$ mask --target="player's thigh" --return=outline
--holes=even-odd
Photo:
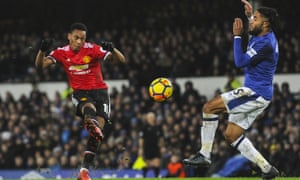
[[[256,102],[260,100],[259,99],[254,101],[246,103],[238,107],[237,107],[231,111],[230,112],[228,117],[228,121],[233,123],[237,125],[246,130],[247,129],[251,126],[257,117],[257,116],[261,114],[268,105],[270,103],[266,102]]]
[[[105,121],[109,121],[110,114],[111,110],[110,99],[107,90],[98,90],[97,93],[94,94],[95,103],[97,110],[97,116],[98,116],[102,117]]]
[[[226,112],[226,107],[222,98],[220,97],[222,96],[218,96],[205,103],[203,107],[203,111],[204,113],[215,114],[222,113]]]
[[[93,98],[88,95],[89,94],[85,92],[87,91],[77,91],[72,94],[72,103],[75,105],[76,109],[76,115],[83,117],[83,112],[82,114],[83,107],[84,107],[88,106],[94,108],[92,109],[96,109],[95,105],[93,103]]]
[[[228,113],[232,114],[241,113],[249,113],[256,110],[261,108],[263,109],[268,106],[269,102],[259,95],[257,94],[249,88],[245,87],[241,87],[241,88],[236,89],[222,94],[221,96],[223,100],[226,107]]]

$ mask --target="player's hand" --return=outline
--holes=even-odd
[[[233,35],[236,36],[241,36],[243,32],[243,22],[241,18],[236,18],[234,19],[233,28]]]
[[[253,8],[251,4],[246,0],[242,0],[240,1],[244,4],[245,14],[249,19],[252,15]]]
[[[101,44],[102,48],[105,50],[112,52],[114,47],[112,42],[102,41]]]
[[[49,50],[53,43],[53,39],[47,38],[49,39],[43,39],[41,42],[40,46],[40,50],[43,52],[45,52]]]

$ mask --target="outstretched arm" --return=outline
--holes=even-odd
[[[46,57],[45,56],[45,52],[44,52],[40,50],[39,50],[36,56],[35,61],[35,66],[37,69],[41,69],[45,68],[54,63],[52,60]]]
[[[250,58],[248,54],[243,52],[242,45],[242,41],[241,36],[243,32],[243,23],[242,19],[238,18],[235,18],[234,20],[233,27],[234,45],[234,61],[237,68],[238,66],[238,68],[246,66],[250,62]]]
[[[123,63],[126,63],[126,60],[124,55],[116,48],[114,46],[112,42],[108,42],[104,41],[100,43],[102,44],[101,45],[103,49],[111,52],[111,54],[106,58],[109,60],[113,62],[115,62],[119,61]]]
[[[123,63],[126,63],[126,60],[124,56],[118,49],[114,48],[113,49],[111,57],[113,61],[116,61],[117,60]]]

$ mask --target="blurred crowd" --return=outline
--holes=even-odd
[[[66,44],[66,35],[69,25],[75,21],[81,21],[89,26],[88,40],[98,43],[103,40],[111,41],[124,53],[128,60],[128,65],[113,65],[106,64],[103,71],[105,79],[125,79],[131,76],[136,76],[141,83],[147,83],[157,75],[178,77],[199,76],[220,76],[236,70],[235,74],[243,74],[234,67],[232,49],[232,23],[234,18],[238,16],[246,20],[241,4],[236,1],[200,1],[196,0],[188,1],[181,1],[177,0],[172,2],[155,0],[150,3],[143,4],[137,1],[123,2],[118,1],[117,12],[110,4],[100,7],[95,4],[86,3],[94,13],[83,13],[88,10],[83,10],[82,15],[76,13],[73,18],[69,18],[70,12],[58,9],[56,13],[67,18],[54,18],[45,21],[38,20],[45,18],[47,14],[52,16],[51,12],[45,11],[45,15],[37,16],[28,12],[27,15],[5,21],[0,21],[4,27],[1,31],[0,38],[0,82],[62,81],[66,79],[65,73],[60,68],[52,68],[40,74],[34,69],[34,58],[42,38],[55,38],[55,44],[52,48]],[[276,73],[300,73],[300,59],[299,55],[300,39],[299,25],[292,22],[290,17],[296,14],[298,8],[286,8],[286,6],[297,7],[294,1],[289,1],[289,3],[265,2],[265,5],[271,5],[278,9],[282,22],[280,27],[277,31],[280,49],[280,60]],[[107,7],[105,15],[99,8]],[[39,26],[32,22],[34,20],[40,22]],[[49,8],[55,3],[48,3]],[[97,8],[97,12],[92,8]]]
[[[225,1],[191,0],[187,1],[175,0],[171,3],[165,0],[141,1],[121,1],[113,0],[100,5],[96,2],[88,2],[84,5],[78,0],[64,6],[65,1],[59,1],[62,7],[70,7],[69,11],[55,6],[59,0],[44,2],[33,0],[15,8],[40,7],[35,10],[23,12],[20,8],[12,18],[6,11],[0,11],[0,82],[21,82],[66,81],[66,76],[63,70],[58,67],[49,68],[41,73],[34,68],[34,58],[42,38],[55,38],[54,47],[65,44],[69,25],[77,20],[86,23],[89,29],[88,40],[98,43],[103,40],[111,41],[124,53],[128,60],[128,65],[112,65],[108,63],[103,66],[104,79],[128,79],[130,86],[123,86],[121,91],[111,88],[112,118],[113,124],[106,127],[106,137],[94,165],[96,169],[103,168],[122,169],[131,167],[137,155],[137,141],[140,128],[144,122],[146,113],[152,111],[156,113],[158,122],[164,133],[160,146],[162,155],[162,168],[166,168],[172,154],[179,155],[179,159],[188,157],[200,149],[200,127],[202,119],[201,108],[207,100],[206,95],[193,88],[193,84],[187,81],[184,90],[175,85],[175,93],[169,101],[161,103],[154,102],[149,98],[147,86],[153,78],[159,76],[174,77],[173,82],[176,85],[175,77],[206,76],[221,76],[231,74],[241,75],[243,73],[234,67],[232,49],[232,21],[237,16],[244,17],[243,7],[236,1]],[[35,88],[28,97],[24,95],[17,99],[8,91],[5,97],[0,97],[0,169],[33,169],[37,168],[64,169],[79,168],[88,133],[84,129],[80,118],[76,117],[70,97],[62,97],[60,92],[56,92],[55,99],[50,100],[47,94]],[[290,91],[288,83],[274,84],[274,97],[268,111],[257,119],[247,135],[263,155],[288,176],[300,176],[300,104],[296,94]],[[299,4],[294,0],[288,2],[266,1],[264,5],[273,5],[278,9],[282,20],[278,33],[280,56],[277,74],[290,73],[300,73],[300,38],[299,23],[293,22],[292,17],[297,15]],[[207,170],[197,171],[199,176],[211,176],[217,173],[236,152],[225,141],[222,135],[226,124],[226,114],[221,116],[213,153],[214,166]],[[8,9],[16,0],[12,0],[0,7]],[[51,11],[41,11],[46,7],[56,7],[56,14]],[[130,157],[130,164],[122,163],[123,157]],[[187,169],[187,176],[196,175]],[[82,13],[77,12],[80,7]]]
[[[54,170],[75,168],[79,168],[86,141],[87,132],[82,126],[82,122],[80,118],[74,116],[74,109],[70,97],[62,98],[61,92],[58,92],[54,100],[50,100],[44,92],[34,89],[28,97],[24,95],[17,99],[7,91],[6,96],[0,99],[0,138],[0,169],[24,169],[47,168]],[[131,168],[138,154],[138,134],[145,121],[146,112],[152,111],[156,113],[157,123],[163,128],[163,138],[160,144],[162,156],[161,168],[166,168],[170,160],[171,155],[177,154],[179,159],[188,157],[196,152],[201,144],[200,138],[201,114],[202,105],[207,101],[207,97],[195,89],[190,81],[185,82],[184,89],[180,89],[173,80],[175,91],[174,95],[169,101],[158,103],[151,100],[148,94],[147,87],[143,86],[139,88],[133,85],[123,87],[121,91],[113,88],[111,92],[112,114],[111,119],[113,123],[105,128],[106,134],[105,141],[101,145],[100,151],[94,163],[94,169],[122,169]],[[300,176],[300,143],[299,139],[300,127],[300,104],[296,94],[289,91],[289,84],[284,83],[281,85],[275,84],[275,94],[268,111],[257,119],[251,129],[247,130],[247,135],[261,152],[279,169],[289,176]],[[187,169],[186,176],[210,176],[218,172],[224,165],[230,157],[234,156],[237,152],[226,143],[222,135],[226,122],[226,114],[220,117],[220,123],[217,134],[213,154],[214,165],[209,170],[192,171]],[[124,158],[129,159],[129,163],[122,163]]]

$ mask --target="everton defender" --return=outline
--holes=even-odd
[[[218,124],[218,114],[226,112],[229,114],[229,121],[226,129],[224,135],[227,141],[243,155],[258,166],[262,170],[262,179],[272,179],[279,174],[278,170],[270,164],[254,146],[244,134],[245,130],[249,128],[257,116],[262,113],[269,104],[272,98],[273,92],[273,77],[277,66],[279,50],[278,49],[278,43],[274,31],[277,25],[278,19],[278,14],[275,9],[267,7],[262,7],[256,10],[252,17],[252,6],[248,1],[242,0],[245,8],[245,14],[250,18],[249,27],[249,32],[251,36],[247,48],[246,52],[243,52],[242,45],[243,21],[239,18],[235,18],[233,25],[234,47],[234,59],[235,65],[239,68],[244,68],[245,78],[243,87],[222,94],[206,103],[203,108],[203,125],[201,129],[201,134],[202,146],[199,152],[192,158],[183,160],[184,165],[201,166],[207,166],[211,165],[210,154],[212,150],[214,137]]]

